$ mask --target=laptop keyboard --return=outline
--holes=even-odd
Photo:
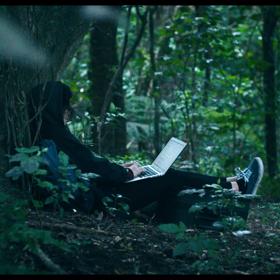
[[[138,177],[142,178],[143,177],[154,175],[157,175],[158,173],[154,171],[154,170],[149,167],[145,166],[147,167],[144,167],[144,172],[139,175]]]

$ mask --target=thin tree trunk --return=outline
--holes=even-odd
[[[191,71],[191,108],[193,113],[196,111],[196,105],[195,96],[197,93],[197,80],[196,69],[198,62],[198,51],[200,42],[198,40],[200,39],[195,39],[193,49],[193,59]],[[196,146],[198,143],[196,142],[197,138],[197,132],[196,119],[195,115],[196,114],[192,114],[191,119],[191,126],[192,134],[191,132],[192,137],[191,141],[190,141],[192,154],[191,152],[192,157],[192,161],[195,163],[197,162],[196,155]],[[196,8],[195,13],[196,16],[200,16],[199,9]],[[197,32],[199,32],[202,26],[198,26],[198,28]]]
[[[205,66],[205,70],[204,87],[203,104],[203,106],[207,107],[208,103],[209,96],[209,92],[211,87],[211,65],[206,61],[210,60],[210,50],[208,46],[206,49],[206,51],[204,57],[206,63]]]
[[[161,141],[160,136],[160,102],[161,102],[160,98],[160,94],[157,88],[155,76],[156,68],[155,60],[154,39],[154,14],[156,10],[156,6],[155,8],[149,10],[149,26],[150,44],[149,48],[151,67],[151,73],[150,88],[152,95],[154,98],[154,143],[155,153],[157,154],[159,153],[161,149],[160,144]]]
[[[203,36],[205,47],[204,55],[203,60],[204,58],[204,88],[202,102],[203,106],[207,106],[208,102],[210,86],[211,86],[211,66],[209,62],[211,58],[211,48],[209,44],[209,38],[207,34],[208,28],[207,24],[203,21],[202,23],[198,25],[198,32],[202,34]],[[209,8],[208,6],[204,6],[198,5],[200,6],[196,6],[196,15],[199,17],[207,18],[208,16],[207,11]]]

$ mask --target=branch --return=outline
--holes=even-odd
[[[147,16],[149,9],[150,8],[147,8],[144,15],[142,16],[141,17],[142,24],[139,32],[134,43],[124,60],[124,63],[120,66],[124,69],[132,56],[134,55],[136,49],[140,42],[142,38],[147,21]]]
[[[44,264],[47,268],[56,273],[61,274],[67,274],[61,267],[53,262],[40,247],[38,244],[36,244],[34,253]]]
[[[130,23],[130,19],[132,6],[131,5],[128,9],[126,21],[125,32],[124,41],[123,46],[122,53],[120,61],[120,65],[123,65],[124,58],[127,46],[128,38],[128,32]]]
[[[52,223],[42,222],[40,223],[28,222],[28,225],[34,227],[47,228],[51,228],[61,230],[75,231],[86,234],[98,233],[112,236],[115,235],[111,233],[106,231],[101,230],[97,230],[92,228],[79,227],[74,225],[63,224],[57,223]]]

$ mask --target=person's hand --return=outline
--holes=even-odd
[[[124,163],[120,165],[122,166],[126,168],[127,168],[134,164],[134,162],[130,162],[128,163]]]
[[[144,170],[137,162],[134,162],[130,163],[126,163],[121,166],[131,169],[133,173],[134,177],[136,177],[141,174]]]

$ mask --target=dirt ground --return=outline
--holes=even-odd
[[[235,236],[231,231],[223,232],[187,227],[185,235],[190,237],[203,233],[209,238],[214,239],[218,242],[219,246],[214,257],[207,255],[207,248],[200,254],[189,251],[184,256],[173,257],[172,252],[178,241],[173,234],[163,232],[150,220],[141,221],[141,219],[126,220],[105,215],[84,215],[80,213],[67,213],[61,218],[55,213],[43,211],[39,213],[30,210],[28,224],[33,227],[51,230],[56,238],[65,242],[71,247],[67,252],[51,245],[41,245],[43,257],[39,258],[26,251],[23,261],[36,273],[63,274],[169,274],[278,274],[280,270],[280,218],[280,203],[261,201],[252,205],[248,219],[248,226],[249,234],[241,236]]]

